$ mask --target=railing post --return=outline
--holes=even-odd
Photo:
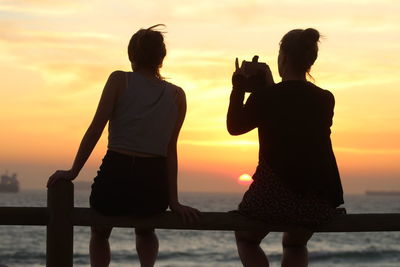
[[[48,189],[47,201],[49,216],[49,221],[47,227],[47,246],[46,267],[73,267],[73,227],[70,216],[74,205],[74,196],[73,183],[69,181],[59,181],[54,186]]]

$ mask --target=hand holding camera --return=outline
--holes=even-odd
[[[242,61],[242,65],[239,67],[238,57],[235,61],[235,71],[232,77],[232,81],[234,89],[238,89],[247,92],[253,92],[256,90],[264,88],[274,84],[272,74],[268,65],[262,62],[258,62],[258,56],[254,56],[251,62],[249,61]]]

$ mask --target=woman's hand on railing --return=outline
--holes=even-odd
[[[60,180],[64,180],[71,181],[75,179],[77,175],[71,170],[57,170],[55,173],[50,176],[47,183],[47,187],[49,187],[53,186],[56,182]]]
[[[183,205],[178,202],[169,205],[171,211],[178,213],[182,218],[185,223],[189,222],[190,223],[196,222],[200,216],[201,215],[200,211],[196,209],[189,206]]]

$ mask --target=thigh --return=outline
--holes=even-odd
[[[266,237],[269,232],[265,231],[258,232],[252,231],[235,231],[235,237],[237,242],[244,242],[260,244],[262,240]]]
[[[287,232],[286,232],[283,234],[282,243],[283,246],[306,246],[309,239],[312,237],[313,233],[313,232],[305,230],[297,230],[299,231]]]

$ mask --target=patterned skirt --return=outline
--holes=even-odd
[[[245,193],[238,209],[239,213],[253,219],[261,220],[273,224],[292,224],[302,226],[308,228],[312,228],[328,222],[332,218],[335,213],[335,209],[329,204],[327,200],[323,199],[315,193],[309,192],[301,194],[293,192],[268,166],[263,165],[259,165],[253,177],[253,181],[249,188]]]

